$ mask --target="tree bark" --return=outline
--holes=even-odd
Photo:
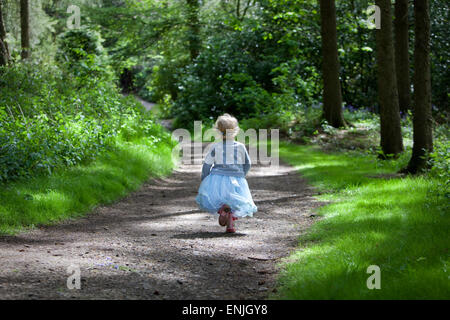
[[[409,38],[408,31],[409,27],[408,14],[408,4],[409,0],[396,0],[395,5],[395,18],[394,22],[395,34],[395,59],[399,100],[399,110],[404,113],[411,108],[410,79],[409,42]]]
[[[335,0],[320,0],[321,29],[322,41],[322,47],[323,63],[322,67],[324,91],[323,92],[323,117],[328,123],[330,125],[337,128],[345,126],[342,109],[342,97],[341,86],[339,76],[339,69],[340,69],[338,57],[337,40],[336,13]]]
[[[191,61],[195,60],[199,54],[200,49],[201,45],[200,34],[199,9],[199,0],[187,0],[188,20],[188,24],[189,32],[188,37],[190,57],[191,57]]]
[[[21,55],[22,59],[26,59],[30,57],[31,53],[30,42],[29,17],[29,4],[28,0],[20,0],[20,9],[21,31],[21,42],[22,50]]]
[[[394,59],[394,50],[392,30],[391,0],[377,0],[376,5],[381,9],[381,28],[376,30],[376,38],[378,73],[378,90],[380,110],[380,124],[381,146],[383,153],[382,158],[391,155],[395,156],[403,151],[403,146],[400,121],[398,95],[396,73]]]
[[[426,156],[428,152],[432,152],[433,148],[432,125],[431,88],[430,53],[430,17],[429,0],[414,0],[415,29],[415,42],[414,63],[415,67],[414,84],[413,132],[413,149],[412,156],[406,169],[406,172],[413,173],[419,172],[427,167],[427,160]]]
[[[8,45],[6,41],[6,30],[4,25],[3,16],[3,0],[0,0],[0,66],[4,66],[8,64],[10,55],[9,54],[9,50]]]

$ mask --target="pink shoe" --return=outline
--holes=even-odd
[[[234,227],[234,223],[235,217],[233,217],[233,213],[230,213],[228,216],[227,226],[226,233],[235,233],[236,231]]]

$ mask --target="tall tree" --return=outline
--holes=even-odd
[[[21,55],[22,59],[26,59],[29,58],[31,53],[30,49],[30,35],[29,12],[29,1],[27,0],[20,0],[20,9],[21,31],[21,42],[22,50]]]
[[[332,127],[340,127],[345,126],[342,110],[342,99],[341,86],[339,76],[339,71],[340,67],[338,58],[337,41],[336,13],[335,0],[320,0],[321,31],[322,39],[322,50],[323,60],[322,64],[323,82],[324,87],[323,94],[324,105],[323,110],[323,117]]]
[[[8,45],[6,41],[6,31],[3,19],[3,0],[0,0],[0,66],[3,66],[8,64],[9,60],[9,50]]]
[[[194,60],[198,55],[200,50],[201,44],[200,32],[199,11],[200,3],[199,5],[199,0],[187,0],[187,7],[188,13],[187,17],[188,21],[188,29],[189,27],[188,36],[189,48],[191,60]]]
[[[397,82],[399,98],[399,107],[400,111],[405,112],[411,108],[410,80],[409,63],[409,37],[408,32],[409,28],[408,9],[408,4],[409,0],[396,0],[395,5],[395,18],[394,22],[395,36],[395,59],[397,78]]]
[[[430,17],[429,0],[414,0],[415,31],[415,42],[414,63],[415,67],[414,82],[413,134],[413,149],[412,156],[405,171],[411,173],[416,173],[425,168],[427,164],[426,154],[433,150],[432,126],[431,89],[430,52]]]
[[[391,0],[376,0],[376,5],[381,9],[381,28],[376,31],[377,62],[378,66],[378,90],[380,110],[380,123],[381,147],[384,155],[397,155],[403,151],[403,144],[401,130],[396,73],[394,59],[394,50],[392,28]]]

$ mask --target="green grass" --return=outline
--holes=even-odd
[[[325,192],[320,198],[331,202],[318,210],[321,220],[314,224],[306,236],[301,236],[298,250],[282,263],[283,269],[279,279],[279,290],[274,298],[283,299],[450,299],[450,249],[448,201],[435,192],[440,189],[439,181],[422,176],[387,179],[373,175],[394,173],[403,165],[408,155],[397,161],[382,162],[361,154],[324,153],[311,146],[302,146],[284,143],[280,145],[280,157],[291,164],[318,189]],[[368,277],[367,268],[371,265],[378,265],[381,271],[381,289],[368,290],[366,283]]]
[[[51,176],[40,176],[0,186],[0,234],[13,234],[22,229],[43,224],[49,224],[66,219],[84,215],[100,204],[107,204],[115,201],[136,189],[146,180],[150,177],[168,174],[173,167],[171,147],[163,143],[152,146],[147,142],[148,138],[143,138],[130,142],[118,141],[116,150],[107,152],[90,164],[73,167],[53,173]]]

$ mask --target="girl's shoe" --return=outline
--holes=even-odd
[[[226,231],[226,233],[235,233],[236,232],[235,228],[227,228]]]
[[[234,220],[235,220],[232,213],[229,213],[228,217],[226,233],[235,233],[236,231],[234,227]]]
[[[225,226],[226,225],[229,218],[229,215],[231,211],[229,207],[230,206],[224,205],[219,209],[218,214],[219,212],[219,216],[220,214],[218,221],[221,226]]]

